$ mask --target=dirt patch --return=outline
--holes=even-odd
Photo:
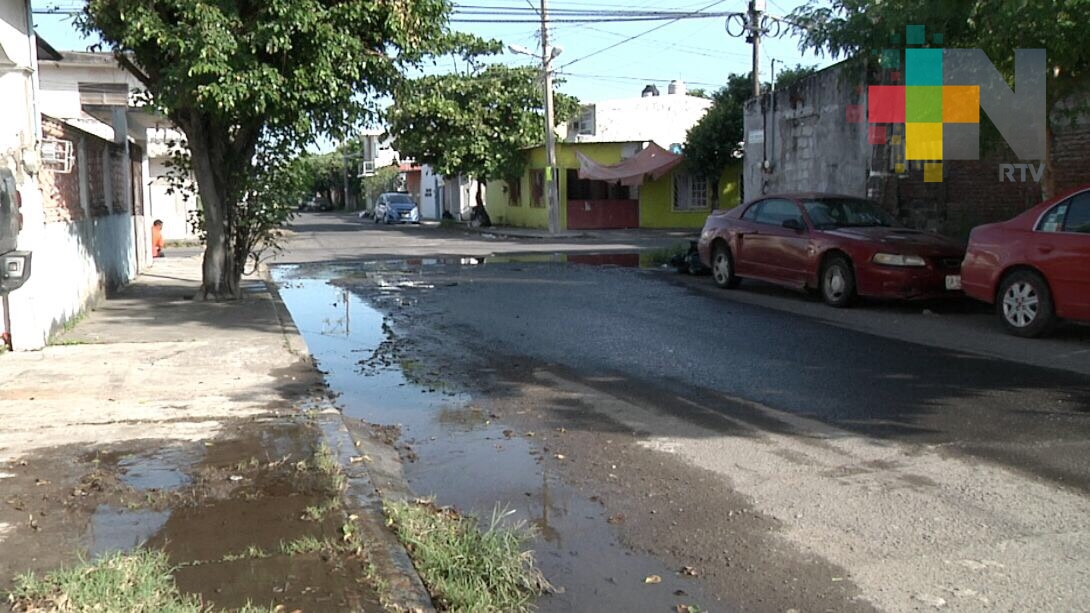
[[[284,605],[289,610],[378,609],[380,599],[368,580],[367,556],[330,547],[298,550],[293,543],[337,543],[345,517],[339,508],[340,487],[329,466],[321,463],[321,432],[301,413],[292,418],[265,416],[229,425],[230,436],[183,446],[158,447],[144,440],[139,447],[118,444],[89,452],[84,449],[55,449],[46,454],[17,461],[4,468],[5,503],[0,512],[0,521],[18,526],[9,536],[0,555],[0,580],[8,590],[14,575],[28,571],[42,572],[74,563],[78,557],[140,547],[163,550],[176,570],[175,579],[180,591],[216,608],[239,608],[251,602],[257,605]]]

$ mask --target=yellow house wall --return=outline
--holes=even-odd
[[[518,207],[510,204],[506,181],[489,182],[486,203],[491,217],[496,224],[520,227],[548,228],[548,216],[546,207],[531,207],[530,171],[543,169],[546,163],[544,146],[527,150],[528,162],[527,172],[520,178],[521,187]],[[710,209],[691,211],[673,211],[673,171],[657,180],[645,183],[639,190],[640,214],[640,226],[647,228],[702,228]],[[620,162],[623,143],[586,143],[575,145],[557,143],[557,154],[561,228],[566,230],[567,188],[567,169],[578,169],[577,150],[600,164],[614,164]],[[737,205],[741,175],[741,163],[724,170],[720,180],[719,208],[731,208]]]
[[[656,180],[644,183],[640,188],[640,228],[698,228],[702,227],[710,211],[710,206],[702,209],[681,211],[674,210],[674,198],[673,187],[674,175],[681,170],[676,169]],[[719,185],[718,208],[732,208],[738,204],[739,185],[741,176],[741,164],[726,168],[720,178]]]

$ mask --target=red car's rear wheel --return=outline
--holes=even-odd
[[[1007,275],[1001,283],[997,301],[997,312],[1003,324],[1010,333],[1025,337],[1034,337],[1045,333],[1054,324],[1055,318],[1051,294],[1045,279],[1035,272],[1027,270],[1020,270]]]

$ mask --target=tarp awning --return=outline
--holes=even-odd
[[[595,162],[581,152],[576,153],[580,166],[578,173],[578,178],[620,183],[627,186],[637,186],[642,184],[649,175],[651,179],[658,179],[682,163],[683,157],[666,150],[652,142],[644,149],[632,157],[612,165],[605,165]]]

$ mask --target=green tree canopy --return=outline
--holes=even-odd
[[[396,89],[406,69],[418,66],[427,55],[451,52],[474,53],[488,47],[477,38],[451,33],[446,24],[452,5],[446,0],[89,0],[81,19],[83,28],[100,36],[143,83],[150,98],[185,134],[203,209],[207,243],[203,267],[202,293],[206,296],[237,296],[242,269],[253,245],[237,231],[247,223],[240,203],[262,185],[258,170],[286,161],[317,135],[340,137],[376,116],[375,99]]]
[[[803,79],[816,73],[818,69],[812,66],[804,66],[800,64],[796,64],[796,66],[783,69],[775,75],[775,85],[776,89],[783,89],[788,88]]]
[[[743,119],[745,102],[752,96],[752,79],[750,75],[733,74],[728,77],[727,85],[712,94],[713,105],[705,115],[688,131],[684,151],[686,167],[695,175],[715,181],[726,167],[739,159],[744,135]]]
[[[522,150],[544,139],[544,95],[538,69],[493,64],[474,69],[470,74],[431,75],[404,82],[396,91],[395,102],[387,112],[388,131],[393,138],[393,146],[400,154],[434,166],[438,173],[449,176],[466,175],[482,182],[521,176],[527,160]],[[561,123],[573,116],[579,107],[577,101],[570,96],[555,94],[555,118]],[[481,195],[478,189],[477,206],[484,208]]]

